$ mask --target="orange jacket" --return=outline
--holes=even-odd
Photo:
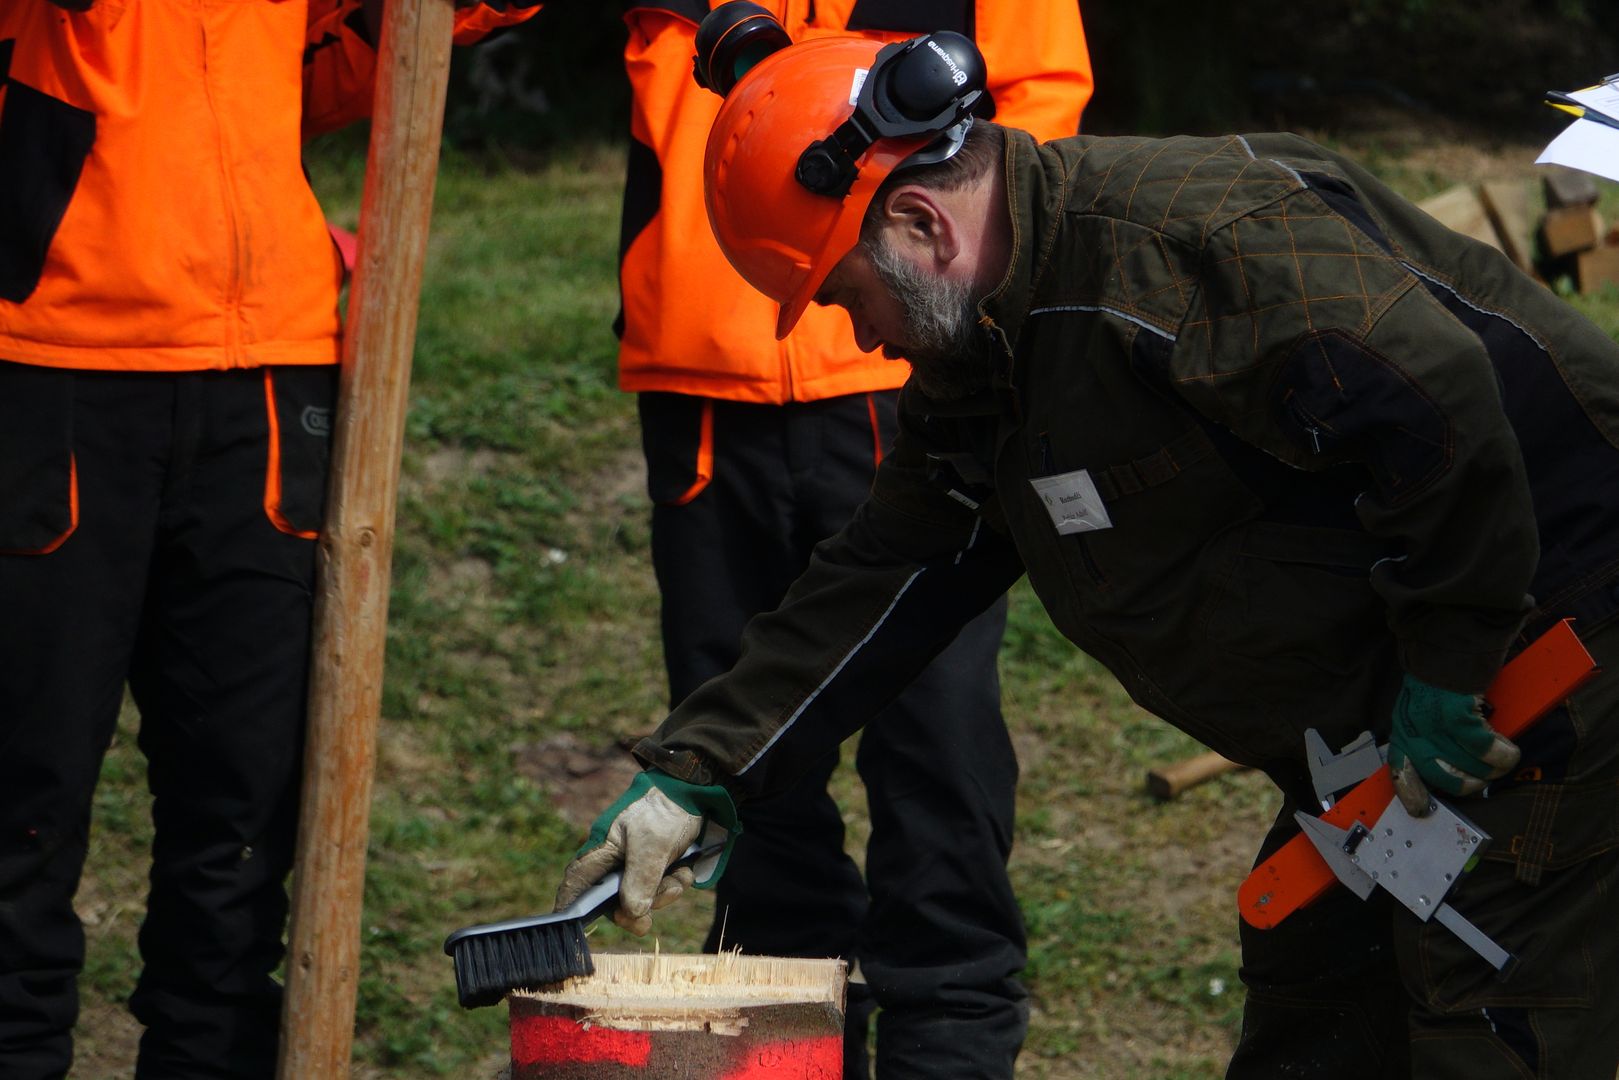
[[[703,0],[634,4],[627,14],[626,68],[633,88],[632,138],[622,237],[620,386],[627,391],[663,391],[766,404],[812,400],[900,387],[909,367],[857,349],[847,316],[838,310],[812,307],[785,341],[774,341],[775,304],[749,287],[726,262],[711,234],[702,197],[703,153],[721,99],[696,85],[691,76],[696,24],[709,8]],[[954,29],[972,35],[985,57],[995,121],[1029,130],[1042,140],[1074,134],[1093,83],[1077,4],[1072,0],[984,0],[944,3],[928,0],[765,0],[795,40],[856,30],[879,40],[899,40],[933,30]]]
[[[100,0],[89,12],[71,14],[43,0],[3,0],[0,4],[0,243],[0,359],[71,368],[175,371],[336,362],[339,354],[338,293],[343,270],[301,166],[306,45],[311,59],[311,131],[350,118],[339,105],[356,91],[344,70],[365,68],[353,0]]]

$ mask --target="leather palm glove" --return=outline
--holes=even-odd
[[[1411,816],[1420,817],[1430,813],[1429,787],[1453,795],[1473,795],[1515,767],[1521,755],[1517,745],[1491,728],[1485,716],[1482,696],[1440,689],[1406,673],[1394,709],[1388,759],[1398,797]]]
[[[621,863],[623,867],[618,905],[612,916],[615,923],[640,937],[652,928],[651,912],[672,902],[688,887],[710,888],[718,880],[740,828],[734,804],[724,787],[691,784],[653,769],[636,776],[625,793],[596,819],[586,841],[566,868],[555,902],[559,911]],[[667,870],[701,834],[706,843],[726,842],[711,871],[699,882],[693,868]]]

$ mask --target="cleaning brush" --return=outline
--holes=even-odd
[[[530,916],[463,928],[449,935],[443,949],[453,959],[459,1004],[467,1009],[497,1004],[509,991],[546,985],[595,972],[586,938],[587,926],[617,906],[621,882],[621,873],[612,870],[564,909],[545,915]],[[723,850],[723,843],[704,846],[694,842],[667,870],[689,866]]]

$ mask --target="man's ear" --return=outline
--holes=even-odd
[[[961,251],[962,239],[959,221],[933,190],[918,185],[907,184],[898,187],[887,195],[882,206],[884,224],[889,228],[896,243],[921,251],[940,269],[956,259]]]

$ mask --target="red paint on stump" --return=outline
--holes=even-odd
[[[613,1030],[585,1025],[566,1017],[540,1016],[527,1018],[511,1024],[512,1060],[515,1066],[553,1065],[567,1063],[595,1063],[645,1067],[650,1059],[652,1040],[650,1032]]]
[[[755,1048],[749,1061],[722,1075],[721,1080],[831,1080],[837,1080],[843,1073],[843,1039],[837,1035],[816,1038],[776,1042]]]

